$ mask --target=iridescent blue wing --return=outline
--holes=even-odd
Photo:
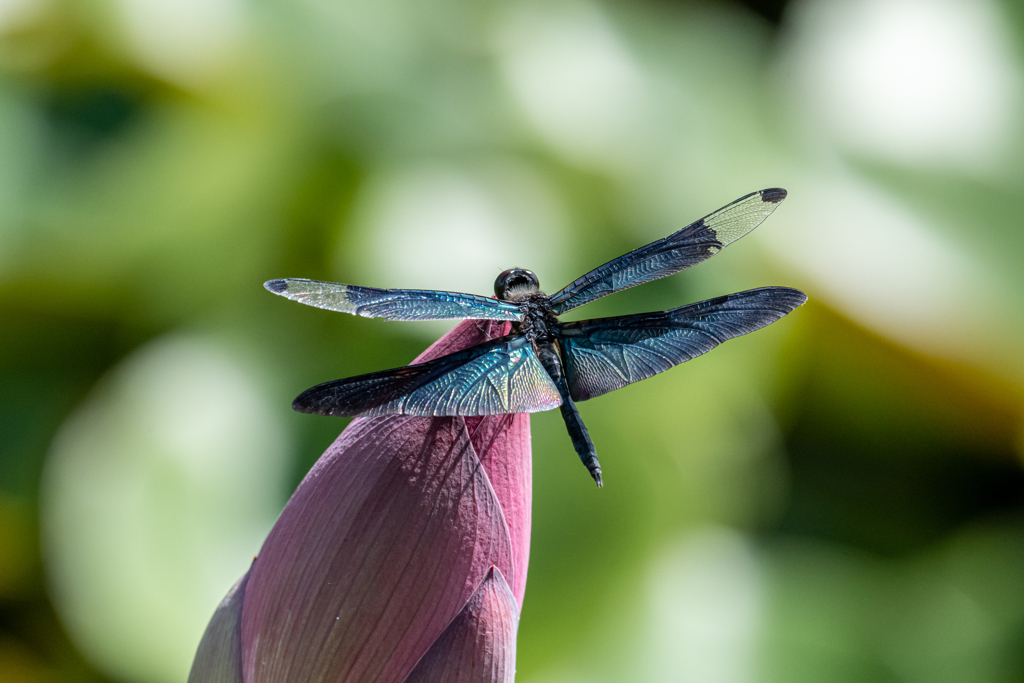
[[[402,321],[458,319],[481,319],[519,321],[523,319],[522,309],[516,304],[476,295],[432,290],[379,289],[336,283],[294,278],[269,280],[264,286],[267,290],[303,304],[325,309],[355,314],[363,317]]]
[[[779,188],[771,188],[749,194],[668,236],[615,259],[589,272],[550,297],[549,302],[554,313],[560,314],[607,295],[677,273],[703,261],[756,228],[786,198],[786,191]]]
[[[466,416],[534,412],[555,408],[561,404],[557,388],[540,363],[530,342],[518,335],[510,335],[423,363],[324,383],[301,393],[292,404],[298,412],[337,416],[415,415],[420,416]]]
[[[556,330],[563,352],[563,361],[571,397],[576,401],[583,401],[647,378],[707,352],[726,340],[752,332],[778,320],[806,301],[806,295],[794,288],[768,287],[728,295],[662,312],[600,319],[563,324]]]

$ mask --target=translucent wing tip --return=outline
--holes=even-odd
[[[276,294],[283,294],[287,289],[288,285],[286,279],[273,279],[264,283],[264,287],[269,291]]]
[[[707,216],[696,223],[710,230],[716,240],[724,247],[739,239],[754,229],[770,215],[788,195],[787,191],[781,188],[767,188],[744,196],[730,204]]]

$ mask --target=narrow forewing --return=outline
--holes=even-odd
[[[477,295],[443,291],[395,289],[382,289],[296,278],[266,281],[265,288],[274,293],[310,306],[368,317],[399,321],[469,319],[481,319],[521,321],[524,315],[518,305]]]
[[[780,188],[771,188],[749,194],[668,236],[615,259],[587,273],[549,298],[554,313],[560,314],[612,293],[674,274],[708,259],[723,248],[756,228],[786,198],[786,191]]]

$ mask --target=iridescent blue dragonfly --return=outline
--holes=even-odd
[[[779,319],[807,301],[805,293],[786,287],[766,287],[735,293],[665,311],[564,323],[557,316],[607,295],[679,272],[706,260],[759,225],[787,197],[784,189],[773,188],[751,193],[672,234],[599,266],[549,297],[540,290],[536,274],[518,267],[500,273],[495,283],[496,298],[443,291],[372,288],[295,278],[277,279],[264,283],[267,290],[313,307],[390,320],[486,319],[512,322],[511,334],[427,362],[323,383],[300,394],[292,404],[298,412],[335,416],[472,416],[534,412],[560,408],[575,450],[598,486],[602,486],[601,469],[593,442],[575,404],[649,377],[707,352],[726,340],[755,331]]]

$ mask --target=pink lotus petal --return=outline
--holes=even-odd
[[[515,566],[511,587],[521,609],[525,592],[530,544],[532,485],[532,456],[529,414],[465,417],[475,451],[483,464],[504,513],[512,544]],[[511,329],[511,323],[494,321],[467,321],[462,323],[427,349],[414,362],[423,362],[508,334]]]
[[[199,645],[188,679],[188,683],[242,683],[241,650],[241,617],[244,595],[249,573],[246,573],[231,589],[216,609]]]
[[[525,592],[530,548],[532,481],[532,456],[529,414],[516,414],[464,418],[475,450],[483,465],[503,511],[513,551],[514,571],[510,576],[512,591],[521,610]]]
[[[355,420],[307,475],[285,508],[250,572],[242,616],[243,670],[246,683],[308,681],[400,683],[475,592],[493,564],[512,579],[522,598],[529,538],[530,480],[528,420],[515,416],[476,418],[471,430],[463,418],[390,417]],[[464,322],[421,355],[420,360],[454,351],[508,332],[506,323]]]
[[[513,683],[515,671],[515,644],[519,615],[518,604],[499,570],[492,568],[479,589],[419,662],[404,683]]]

